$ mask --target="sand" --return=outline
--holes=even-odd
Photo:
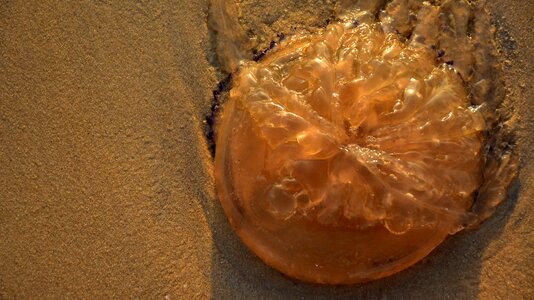
[[[323,287],[295,282],[267,267],[245,248],[228,225],[214,191],[211,159],[204,136],[204,116],[209,112],[212,91],[222,76],[214,66],[212,39],[206,22],[208,1],[172,1],[158,0],[116,3],[106,1],[46,2],[3,1],[0,5],[0,299],[59,298],[135,298],[139,299],[244,298],[328,298],[523,299],[534,298],[533,228],[534,170],[534,91],[531,81],[534,69],[530,55],[534,44],[533,23],[534,3],[520,0],[488,1],[501,29],[499,37],[503,45],[508,96],[519,126],[518,150],[522,159],[520,175],[512,190],[511,196],[479,230],[452,237],[419,264],[396,276],[368,284],[345,287]],[[266,33],[300,19],[311,26],[323,22],[330,1],[271,1],[248,1],[248,17],[243,21],[258,20],[258,33]],[[285,8],[289,21],[276,18]]]

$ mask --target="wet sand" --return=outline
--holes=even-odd
[[[432,298],[528,299],[534,297],[533,231],[534,167],[534,113],[531,54],[534,37],[532,30],[534,5],[526,1],[488,1],[501,29],[499,36],[506,61],[504,67],[510,107],[515,111],[519,126],[518,150],[522,159],[520,176],[511,190],[511,196],[492,218],[475,231],[453,236],[422,262],[396,276],[368,284],[346,287],[323,287],[295,282],[267,267],[245,248],[230,228],[215,196],[211,160],[204,135],[203,117],[210,111],[211,94],[222,75],[217,71],[207,21],[207,1],[157,1],[114,4],[103,1],[83,1],[76,3],[29,4],[17,1],[0,4],[0,299],[56,298],[143,298],[155,299],[208,298]],[[258,20],[258,33],[271,34],[295,20],[304,20],[306,25],[319,25],[330,14],[328,1],[272,1],[249,1],[247,21]],[[279,20],[276,13],[285,10],[289,16],[287,20]]]

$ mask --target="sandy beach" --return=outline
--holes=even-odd
[[[204,119],[210,111],[213,90],[224,76],[218,69],[213,48],[213,36],[208,25],[208,1],[155,1],[115,2],[103,1],[47,2],[3,1],[0,5],[0,299],[207,299],[285,299],[289,298],[398,299],[534,299],[534,208],[534,96],[532,59],[534,2],[487,0],[498,27],[498,39],[502,46],[508,102],[518,126],[517,150],[521,158],[520,176],[510,190],[510,196],[494,215],[477,230],[453,236],[421,262],[400,274],[371,283],[353,286],[318,286],[294,281],[267,267],[244,246],[229,225],[215,194],[212,159],[206,140]],[[323,26],[331,14],[333,1],[270,1],[243,1],[243,24],[254,23],[259,45],[267,45],[275,35],[297,22],[306,26]]]

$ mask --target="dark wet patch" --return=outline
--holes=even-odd
[[[253,50],[253,60],[257,62],[261,60],[269,51],[276,47],[277,43],[275,41],[271,41],[269,45],[266,49],[260,51],[256,50]]]
[[[216,143],[215,131],[215,127],[218,115],[221,107],[224,102],[225,96],[230,89],[231,85],[231,73],[225,79],[220,82],[217,87],[213,92],[212,102],[210,111],[205,118],[206,126],[207,127],[205,132],[206,138],[208,145],[209,150],[213,158],[215,157]]]
[[[287,37],[285,33],[279,33],[275,36],[277,36],[277,41],[271,41],[268,47],[260,51],[256,49],[252,50],[253,57],[252,57],[254,61],[258,62],[259,61],[271,50],[275,48],[280,42],[284,41]],[[296,27],[292,27],[290,32],[294,32],[296,29]]]

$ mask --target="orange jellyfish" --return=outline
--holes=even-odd
[[[393,1],[383,8],[380,1],[359,1],[356,5],[344,7],[340,20],[315,33],[290,36],[272,49],[259,61],[246,61],[240,56],[237,41],[222,41],[219,46],[220,56],[227,60],[226,69],[233,74],[230,88],[216,124],[215,178],[218,196],[230,223],[246,245],[267,264],[293,278],[314,283],[349,284],[378,279],[400,271],[418,262],[452,234],[480,223],[490,215],[505,197],[507,187],[515,176],[517,164],[509,141],[497,129],[501,121],[495,111],[501,100],[491,33],[484,33],[491,28],[487,14],[482,8],[464,1],[445,1],[441,5],[408,1]],[[212,7],[223,19],[217,28],[221,35],[240,37],[239,28],[226,2],[214,1]],[[418,16],[411,24],[403,21],[402,5],[414,4],[404,9]],[[461,26],[463,21],[475,23],[471,33]],[[456,21],[448,23],[443,20],[443,13]]]

